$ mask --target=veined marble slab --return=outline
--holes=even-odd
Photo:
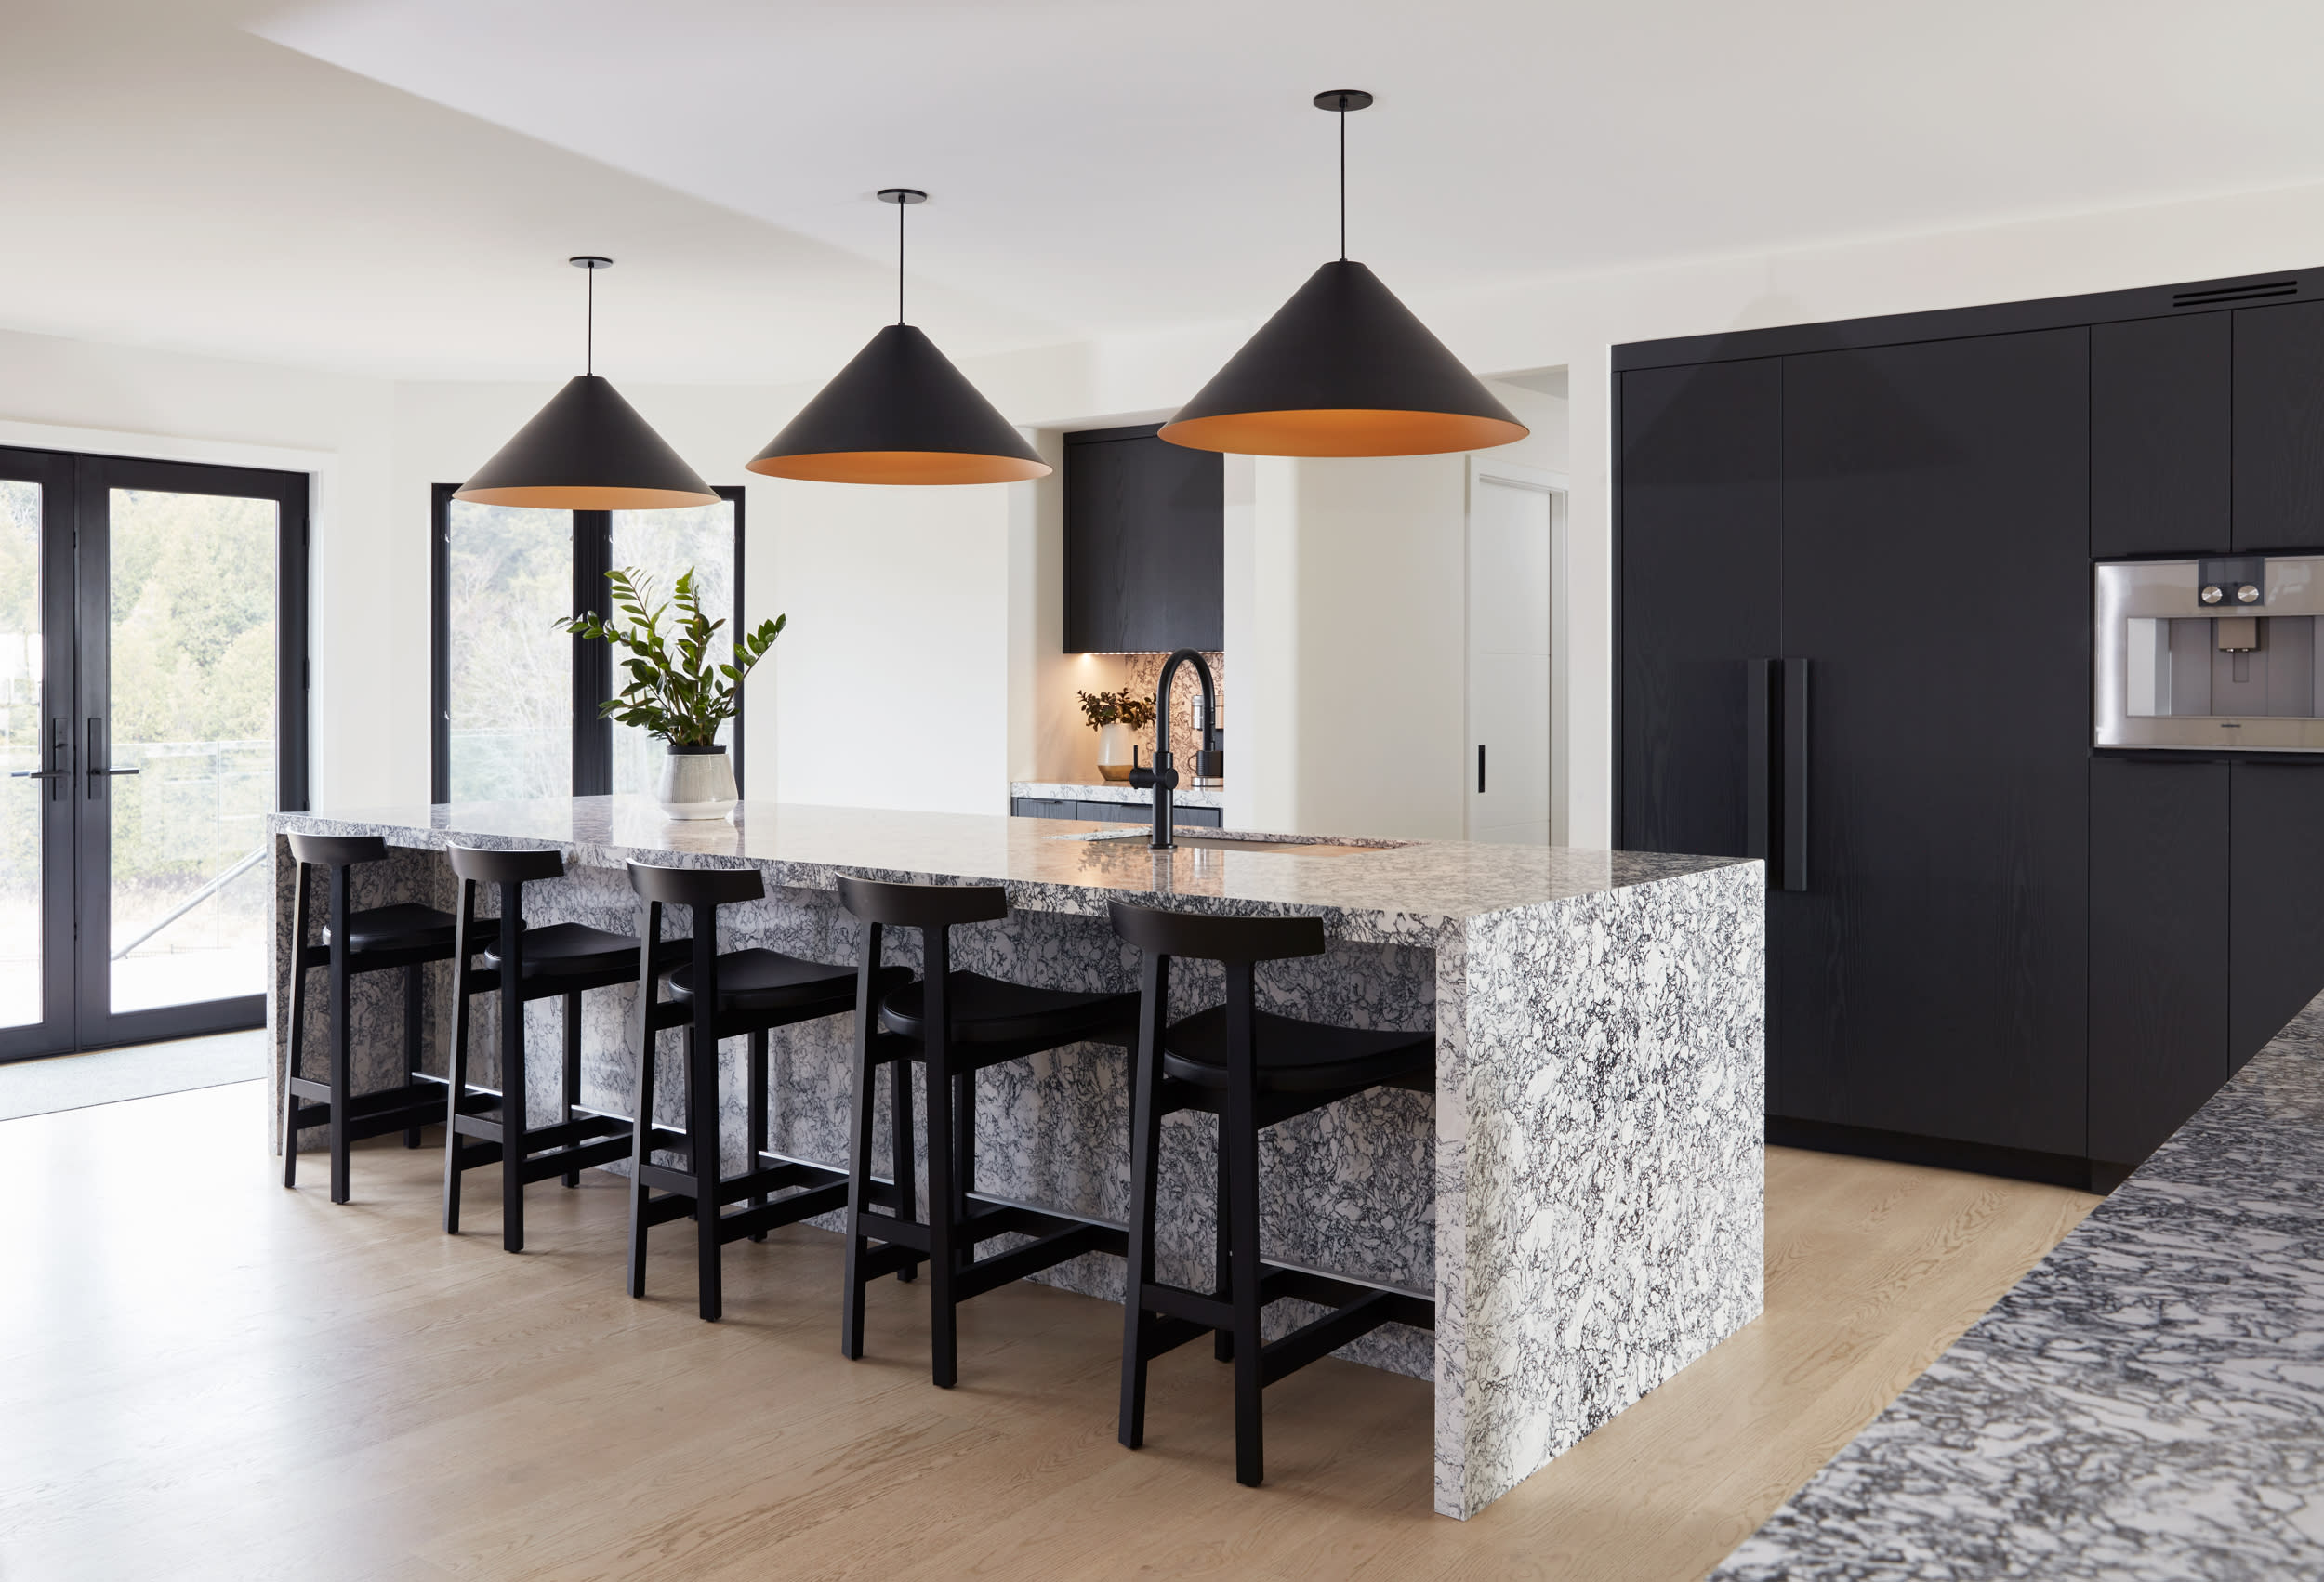
[[[1122,783],[1103,782],[1093,783],[1010,783],[1010,797],[1016,798],[1116,803],[1152,807],[1152,792]],[[1195,786],[1189,782],[1172,793],[1177,807],[1224,808],[1223,786]]]
[[[2324,997],[2304,1010],[2073,1233],[1714,1574],[1726,1582],[2025,1577],[2150,1582],[2324,1577]]]
[[[1261,969],[1269,1009],[1349,1026],[1437,1030],[1436,1093],[1374,1092],[1269,1129],[1261,1151],[1262,1233],[1269,1258],[1433,1296],[1434,1334],[1388,1325],[1345,1350],[1351,1359],[1434,1379],[1436,1509],[1466,1518],[1759,1312],[1762,1288],[1764,871],[1754,862],[1443,842],[1395,843],[1352,854],[1233,850],[1074,839],[1067,822],[746,803],[734,822],[671,824],[642,798],[276,815],[275,829],[379,834],[407,853],[358,871],[358,905],[408,899],[455,904],[443,845],[556,845],[569,875],[526,889],[527,917],[636,929],[624,862],[761,868],[769,898],[720,913],[722,946],[767,945],[825,961],[852,961],[861,937],[834,893],[839,873],[915,882],[1004,884],[1012,916],[955,932],[957,966],[1055,988],[1134,989],[1137,960],[1104,921],[1112,897],[1224,915],[1317,915],[1329,941],[1325,956]],[[992,1069],[978,1079],[979,1191],[1118,1222],[1128,1215],[1127,1065],[1120,1050],[1084,1044]],[[795,1157],[843,1163],[852,1077],[845,1017],[777,1032],[771,1077],[771,1146]],[[1213,1122],[1192,1113],[1165,1123],[1163,1277],[1207,1287],[1211,1251]],[[638,1101],[625,987],[584,997],[584,1102],[627,1115]],[[378,973],[356,996],[358,1087],[400,1081],[401,974]],[[555,1099],[558,1001],[528,1008],[528,1096],[540,1115]],[[1066,1287],[1120,1300],[1120,1261],[1092,1254],[1045,1276]],[[723,1050],[726,1168],[743,1166],[741,1039]],[[285,1013],[290,862],[278,838],[275,1027]],[[1190,963],[1173,981],[1173,1015],[1216,1002],[1218,971]],[[497,1081],[490,1014],[471,1028],[481,1082]],[[680,1061],[666,1060],[654,1102],[665,1120],[678,1116]],[[438,1049],[450,969],[436,968],[426,1009]],[[1269,1309],[1271,1333],[1313,1316],[1285,1302]],[[891,958],[916,967],[917,941],[891,931]]]

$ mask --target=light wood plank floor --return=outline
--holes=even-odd
[[[356,1160],[356,1204],[332,1207],[319,1160],[288,1194],[266,1153],[263,1086],[247,1084],[0,1123],[0,1570],[8,1582],[87,1578],[656,1578],[1078,1576],[1695,1578],[1713,1565],[2089,1210],[2088,1194],[1926,1169],[1770,1149],[1767,1313],[1468,1524],[1430,1513],[1428,1386],[1328,1360],[1269,1391],[1268,1486],[1248,1491],[1233,1483],[1228,1371],[1191,1346],[1156,1364],[1147,1450],[1132,1455],[1113,1441],[1119,1309],[1025,1284],[965,1309],[960,1388],[942,1393],[926,1383],[924,1286],[878,1285],[863,1364],[838,1356],[838,1238],[803,1229],[729,1248],[726,1322],[694,1319],[686,1228],[666,1233],[644,1303],[621,1292],[622,1193],[613,1178],[534,1189],[524,1256],[499,1251],[495,1173],[471,1178],[468,1236],[438,1233],[439,1154],[372,1145]]]

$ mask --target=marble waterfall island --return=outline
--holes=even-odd
[[[1269,1259],[1433,1298],[1435,1328],[1380,1327],[1340,1354],[1434,1382],[1435,1509],[1465,1519],[1760,1312],[1763,1272],[1763,871],[1757,862],[1443,842],[1150,850],[1142,840],[1089,840],[1108,826],[1059,821],[746,803],[733,823],[670,824],[643,798],[586,798],[277,815],[274,1027],[280,1068],[293,867],[281,831],[381,835],[399,853],[355,870],[355,904],[456,902],[444,845],[554,845],[566,855],[568,877],[527,888],[526,916],[635,931],[638,915],[624,862],[762,869],[768,898],[723,913],[724,949],[758,943],[835,963],[853,960],[860,935],[836,900],[838,876],[1007,887],[1010,918],[956,930],[956,966],[1057,988],[1134,989],[1137,963],[1104,918],[1111,897],[1230,916],[1320,916],[1329,943],[1326,956],[1261,969],[1269,1009],[1352,1026],[1436,1029],[1435,1093],[1382,1090],[1296,1118],[1264,1136],[1262,1231]],[[1118,1048],[1086,1044],[993,1069],[978,1079],[979,1193],[1121,1223],[1128,1217],[1127,1061]],[[846,1017],[779,1031],[770,1082],[770,1148],[792,1158],[842,1163],[851,1091]],[[1208,1287],[1213,1121],[1191,1113],[1165,1122],[1161,1278]],[[627,989],[585,997],[583,1102],[615,1114],[636,1114]],[[402,975],[355,980],[356,1089],[402,1081]],[[555,1102],[560,1005],[553,998],[528,1007],[532,1104]],[[1121,1260],[1093,1253],[1042,1278],[1118,1302]],[[742,1040],[726,1049],[726,1168],[744,1165]],[[430,1070],[442,1070],[450,968],[436,967],[424,993]],[[1219,972],[1189,962],[1173,982],[1174,1016],[1217,1000]],[[474,1017],[475,1080],[496,1083],[490,1013]],[[657,1114],[677,1116],[679,1061],[665,1061]],[[1297,1302],[1270,1308],[1270,1334],[1305,1321]],[[891,957],[912,966],[915,944],[891,934]],[[308,1048],[324,1048],[316,994]],[[1115,1410],[1110,1388],[1089,1403],[1100,1418]]]

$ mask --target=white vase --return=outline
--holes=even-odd
[[[655,794],[660,807],[671,820],[710,820],[729,817],[738,803],[731,759],[722,745],[706,748],[671,746],[662,764]]]
[[[1102,776],[1108,781],[1126,780],[1134,761],[1136,735],[1129,725],[1117,721],[1100,727],[1098,761]]]

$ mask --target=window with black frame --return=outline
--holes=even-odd
[[[651,794],[661,749],[639,730],[599,718],[598,706],[611,692],[614,676],[606,644],[572,638],[553,624],[583,609],[611,611],[603,574],[608,568],[633,567],[649,579],[663,603],[680,572],[693,570],[704,609],[726,615],[725,641],[742,626],[743,493],[724,487],[716,505],[648,511],[565,511],[482,505],[451,498],[456,483],[433,489],[433,798],[437,802],[520,799],[613,793]],[[738,712],[718,733],[733,758],[738,786],[744,774]]]

